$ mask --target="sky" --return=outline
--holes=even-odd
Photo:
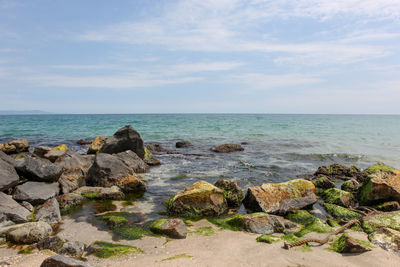
[[[400,114],[400,0],[218,0],[180,1],[134,0],[128,1],[82,0],[0,0],[0,110],[42,110],[57,113],[299,113]]]

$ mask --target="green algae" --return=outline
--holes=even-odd
[[[323,203],[323,206],[328,213],[335,219],[349,221],[353,219],[359,219],[363,216],[358,213],[352,211],[346,208],[336,205],[335,204]]]
[[[191,231],[191,233],[204,236],[211,236],[215,234],[215,233],[214,229],[210,226],[206,227],[202,227],[198,228],[193,231]]]
[[[105,215],[107,216],[102,216],[101,219],[105,221],[110,227],[116,227],[124,225],[128,223],[128,221],[126,217],[125,216],[115,215]]]
[[[366,204],[370,202],[370,196],[372,192],[372,181],[369,180],[363,184],[360,189],[359,194],[359,201],[362,205]]]
[[[96,210],[96,212],[100,213],[109,211],[113,211],[117,209],[117,206],[113,204],[112,200],[95,200],[97,201],[93,201],[92,208]]]
[[[159,262],[163,262],[177,259],[186,258],[193,258],[193,256],[191,256],[185,253],[181,254],[180,254],[167,258],[163,259]]]
[[[272,235],[264,234],[256,238],[256,239],[257,242],[261,242],[271,244],[279,241],[282,240],[281,237],[276,236]]]
[[[400,231],[400,212],[390,212],[392,213],[387,213],[380,215],[380,214],[363,221],[362,223],[362,227],[366,233],[371,233],[382,227],[385,227]]]
[[[292,211],[288,213],[285,217],[287,219],[296,223],[305,224],[311,223],[311,222],[315,220],[315,217],[307,211],[305,210],[295,210],[297,211]]]
[[[341,225],[335,220],[331,219],[327,219],[327,224],[332,227],[338,227]]]
[[[304,226],[299,232],[295,233],[296,236],[301,237],[311,232],[322,233],[328,233],[332,232],[332,228],[321,220],[322,219],[316,218],[314,221]]]
[[[285,235],[281,238],[285,241],[290,243],[299,241],[300,239],[300,238],[293,234],[288,234],[286,235]]]
[[[352,194],[349,192],[335,188],[330,188],[332,189],[325,190],[322,196],[325,202],[326,203],[339,205],[344,206],[348,206],[354,202],[354,198]]]
[[[243,217],[247,215],[243,215],[238,214],[225,218],[208,218],[207,220],[220,228],[229,230],[234,231],[241,231],[243,228]]]
[[[374,248],[374,246],[372,246],[370,242],[362,240],[361,240],[348,236],[348,234],[344,233],[336,237],[336,238],[330,245],[330,250],[332,250],[338,253],[342,253],[344,251],[346,242],[346,238],[350,238],[354,240],[363,246],[370,249]]]
[[[394,168],[383,163],[379,162],[378,162],[373,165],[368,167],[368,168],[364,170],[364,173],[368,175],[374,174],[380,172],[389,172],[393,170],[394,170]]]
[[[79,204],[75,205],[68,205],[62,209],[60,209],[61,216],[62,215],[68,215],[73,214],[77,212],[78,212],[83,209],[83,204]]]
[[[101,194],[98,192],[90,192],[86,193],[82,193],[82,197],[83,196],[88,199],[95,199]]]
[[[317,189],[325,189],[334,188],[335,186],[335,184],[326,176],[321,176],[313,180],[312,181],[312,182]]]
[[[157,234],[161,234],[163,233],[162,226],[164,224],[169,220],[167,219],[158,219],[154,221],[149,225],[149,230],[154,233]]]
[[[22,254],[26,255],[28,254],[32,254],[34,250],[34,246],[30,245],[24,248],[19,250],[18,253],[18,254]]]
[[[133,253],[140,254],[144,253],[143,250],[133,246],[106,242],[100,241],[95,241],[94,245],[101,248],[101,250],[95,252],[94,255],[97,257],[101,258],[118,257]]]
[[[130,226],[125,226],[119,227],[112,229],[113,237],[118,240],[137,240],[150,233],[149,232],[149,231],[143,227],[134,225]]]

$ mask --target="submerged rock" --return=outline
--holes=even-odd
[[[144,147],[144,143],[139,133],[130,126],[128,125],[118,130],[112,137],[106,139],[103,145],[100,150],[103,153],[113,154],[116,153],[123,152],[127,150],[131,150],[137,154],[142,160],[145,155]]]
[[[185,223],[180,219],[172,218],[174,219],[159,219],[155,221],[151,224],[149,228],[153,233],[158,234],[164,235],[168,237],[178,239],[182,239],[186,238],[187,234],[187,229]]]
[[[78,194],[90,199],[105,200],[109,199],[112,200],[121,200],[125,198],[124,194],[119,187],[115,186],[109,187],[95,187],[85,186],[80,188],[73,192],[73,194]]]
[[[350,192],[344,191],[336,188],[332,188],[327,190],[321,195],[326,203],[334,204],[346,207],[350,207],[355,205],[356,201],[353,195]]]
[[[26,201],[34,205],[43,204],[47,200],[51,198],[56,197],[59,193],[59,183],[52,183],[32,182],[28,182],[21,185],[17,186],[13,196],[14,199],[20,201]]]
[[[98,153],[104,144],[106,139],[106,137],[104,136],[99,136],[94,139],[94,140],[91,144],[87,152],[87,154],[94,154]]]
[[[243,192],[239,186],[238,185],[236,181],[231,181],[224,179],[222,179],[217,181],[214,185],[224,191],[224,195],[227,201],[228,207],[235,208],[241,207],[241,203],[244,197]]]
[[[209,183],[204,181],[199,181],[194,184],[188,187],[174,196],[169,200],[168,207],[168,212],[171,214],[186,217],[217,216],[218,216],[226,212],[228,208],[226,200],[224,196],[224,192],[220,189]]]
[[[7,241],[17,244],[30,244],[35,243],[39,241],[47,236],[51,234],[52,230],[51,226],[48,223],[40,221],[41,222],[30,222],[16,225],[5,228],[7,229],[2,229],[3,235],[5,233]]]
[[[40,266],[41,267],[95,267],[85,262],[75,259],[74,259],[60,255],[55,255],[44,260]]]
[[[301,227],[297,224],[285,219],[282,217],[265,213],[255,213],[253,214],[249,214],[242,217],[244,230],[248,232],[260,234],[270,234],[278,232],[280,233],[289,231],[291,232],[295,232],[299,231]]]
[[[0,157],[0,191],[4,191],[17,185],[19,181],[19,177],[16,171],[13,166],[8,163],[9,162],[3,161]]]
[[[69,193],[61,195],[60,195],[56,198],[59,204],[60,210],[62,212],[66,212],[71,209],[78,206],[82,205],[85,199],[81,194]]]
[[[316,176],[323,175],[335,178],[342,179],[346,179],[344,180],[350,179],[354,177],[356,177],[362,172],[355,166],[348,167],[340,164],[335,164],[324,166],[319,167],[318,170],[313,174]]]
[[[7,154],[16,154],[24,152],[29,152],[29,142],[26,140],[28,139],[23,139],[19,140],[15,140],[5,143],[0,143],[0,150]]]
[[[2,192],[0,192],[0,213],[4,214],[7,219],[12,221],[16,223],[22,223],[27,222],[29,221],[29,217],[31,214],[31,212],[19,204],[10,196]]]
[[[46,159],[38,158],[34,158],[28,157],[23,160],[16,168],[17,172],[25,178],[29,180],[33,180],[43,182],[57,182],[63,171],[63,168],[59,164],[55,164]]]
[[[332,243],[332,247],[335,252],[342,253],[361,253],[372,250],[364,243],[369,243],[366,241],[362,242],[351,237],[346,234],[342,234]]]
[[[379,246],[384,249],[389,251],[400,252],[400,232],[389,228],[384,227],[380,228],[376,231],[368,235],[369,240],[374,244]]]
[[[191,142],[190,142],[186,140],[182,141],[180,141],[176,142],[176,148],[180,148],[187,147],[192,145]]]
[[[241,146],[237,144],[223,144],[212,148],[210,149],[214,152],[222,153],[226,153],[240,151],[244,151],[244,148]]]
[[[382,213],[363,217],[362,226],[365,232],[370,233],[371,233],[382,227],[390,228],[395,230],[400,231],[400,211],[396,211],[394,212]]]
[[[79,145],[83,146],[92,144],[92,141],[90,141],[85,139],[81,139],[76,142],[78,145]]]
[[[146,148],[150,151],[153,152],[157,153],[159,152],[163,152],[168,153],[173,152],[169,150],[164,148],[161,144],[157,143],[148,143],[150,144],[146,144],[145,147]]]
[[[361,205],[370,204],[378,201],[393,200],[400,201],[400,170],[395,169],[389,166],[379,163],[378,163],[364,170],[365,177],[363,186],[360,188],[359,195],[359,200]]]
[[[40,207],[35,216],[36,221],[43,221],[49,223],[56,223],[60,221],[61,221],[61,216],[60,211],[59,204],[56,198],[52,198],[48,200]]]
[[[271,184],[269,183],[254,187],[250,187],[243,202],[246,208],[252,211],[262,211],[275,214],[286,214],[288,211],[300,209],[315,203],[317,200],[315,193],[315,187],[313,183],[309,181],[300,179],[296,179],[285,183]]]
[[[161,164],[161,163],[150,151],[146,146],[145,149],[145,154],[144,159],[143,159],[146,164],[150,166],[156,166]]]

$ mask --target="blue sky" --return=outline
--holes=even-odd
[[[34,1],[0,0],[0,90],[2,110],[17,110],[38,109],[59,113],[176,113],[186,112],[291,113],[379,113],[400,114],[400,0],[394,0],[248,0],[156,1],[152,0],[120,1],[87,0],[83,1],[40,0]]]

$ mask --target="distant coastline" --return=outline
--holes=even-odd
[[[40,110],[0,110],[0,115],[37,115],[52,114],[52,113]]]

